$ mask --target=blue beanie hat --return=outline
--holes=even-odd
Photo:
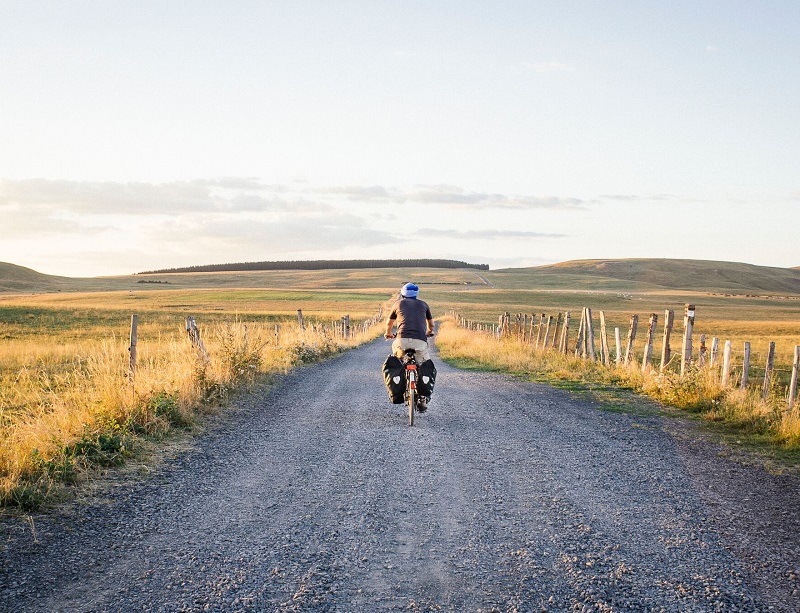
[[[412,283],[407,283],[402,287],[401,292],[401,296],[411,298],[416,298],[419,292],[418,286]]]

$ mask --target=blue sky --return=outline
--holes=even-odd
[[[270,259],[449,257],[504,267],[534,265],[581,258],[678,257],[739,261],[778,266],[800,266],[796,244],[800,215],[800,2],[83,2],[20,2],[0,1],[0,260],[55,274],[94,276],[193,264]]]

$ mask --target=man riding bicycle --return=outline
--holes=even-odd
[[[386,339],[395,339],[392,345],[393,352],[398,358],[402,358],[405,350],[412,349],[416,350],[417,362],[421,364],[429,360],[430,354],[426,338],[434,336],[434,322],[428,304],[417,298],[419,291],[418,286],[412,283],[406,283],[401,290],[401,298],[393,306],[386,323],[386,331],[384,335]],[[422,412],[426,409],[429,398],[420,395],[418,406]],[[391,333],[396,322],[397,328],[397,334]]]

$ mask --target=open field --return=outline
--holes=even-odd
[[[253,380],[256,373],[276,372],[321,357],[379,334],[380,326],[346,343],[332,335],[332,324],[348,313],[354,323],[373,317],[402,283],[412,280],[422,285],[422,295],[438,318],[453,308],[470,320],[492,324],[502,312],[552,315],[568,310],[578,319],[583,306],[605,311],[610,330],[619,326],[624,339],[631,314],[639,314],[639,333],[636,348],[639,360],[649,314],[675,309],[674,352],[679,348],[683,304],[696,304],[695,347],[701,334],[734,343],[734,375],[744,340],[752,344],[751,378],[763,369],[768,343],[775,340],[777,379],[787,379],[793,347],[800,342],[800,289],[793,291],[800,271],[723,263],[624,261],[624,266],[600,262],[574,262],[556,266],[498,271],[416,269],[243,272],[143,275],[94,279],[52,277],[0,263],[0,345],[0,474],[3,480],[0,496],[22,506],[35,504],[59,480],[72,480],[90,451],[106,463],[129,452],[131,436],[161,436],[171,428],[183,427],[234,388]],[[139,371],[133,388],[127,374],[127,352],[130,315],[139,315]],[[184,317],[195,316],[212,358],[207,365],[200,364],[185,335]],[[302,309],[308,330],[300,332],[296,326],[296,309]],[[573,318],[571,344],[577,333],[577,321]],[[276,345],[274,331],[277,322],[282,328]]]
[[[263,375],[285,371],[299,364],[314,361],[376,337],[380,331],[376,317],[391,293],[377,291],[239,290],[204,289],[139,292],[68,292],[0,297],[0,503],[32,509],[64,491],[64,483],[76,482],[91,467],[121,464],[131,453],[138,454],[172,430],[192,427],[204,413],[225,402],[230,392],[261,380]],[[138,314],[138,366],[133,378],[128,369],[130,317]],[[191,314],[197,321],[208,357],[191,345],[185,330],[185,317]],[[352,334],[346,339],[336,328],[345,314],[350,316]],[[298,328],[297,309],[303,309],[305,330]],[[366,330],[362,324],[368,319],[372,325]]]

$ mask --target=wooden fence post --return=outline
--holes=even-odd
[[[276,347],[279,346],[279,340],[280,326],[276,322],[275,327],[275,343]]]
[[[578,337],[576,343],[575,353],[575,357],[581,356],[584,349],[586,332],[585,307],[582,311],[581,319],[578,332]]]
[[[542,349],[546,349],[548,344],[549,332],[553,321],[553,317],[551,314],[547,319],[547,325],[544,333],[542,345]]]
[[[537,350],[539,347],[540,341],[544,327],[545,320],[546,318],[546,314],[542,313],[540,317],[539,325],[537,331],[535,346]]]
[[[770,342],[768,353],[763,385],[762,392],[762,399],[766,400],[770,390],[772,381],[772,373],[774,369],[775,342]]]
[[[134,314],[131,317],[130,335],[129,354],[130,352],[129,361],[129,369],[130,377],[132,381],[135,377],[137,369],[137,353],[138,331],[138,315]]]
[[[202,358],[207,361],[209,358],[195,321],[194,316],[186,316],[186,329],[193,347],[196,347]]]
[[[660,372],[663,372],[671,358],[670,338],[674,320],[674,310],[667,309],[665,312],[664,335],[662,349]]]
[[[744,342],[743,357],[743,368],[740,389],[745,391],[748,381],[750,364],[750,360],[751,348],[750,342]]]
[[[588,306],[586,309],[587,327],[587,333],[586,337],[587,341],[587,352],[588,356],[592,361],[596,361],[596,355],[593,323],[592,310]]]
[[[718,365],[719,337],[713,337],[711,345],[711,351],[709,363],[710,367],[713,368]]]
[[[646,373],[650,366],[652,355],[653,345],[658,319],[657,314],[651,312],[649,323],[649,325],[644,353],[642,364],[642,372]]]
[[[723,387],[727,387],[729,383],[730,376],[731,356],[732,344],[730,340],[726,340],[724,347],[723,353],[723,357],[722,380],[721,382]]]
[[[552,349],[556,349],[556,340],[559,329],[562,324],[562,317],[563,317],[561,312],[559,312],[556,321],[552,336],[549,345]]]
[[[800,368],[800,344],[794,347],[793,365],[792,372],[790,381],[788,403],[788,410],[791,411],[794,407],[797,392],[798,378],[798,371]]]
[[[692,332],[695,319],[695,305],[686,304],[684,314],[684,331],[682,348],[681,367],[681,376],[684,376],[687,366],[691,363],[692,355]]]
[[[702,368],[705,366],[706,356],[707,351],[706,342],[706,338],[705,334],[700,334],[700,344],[698,362],[699,367]]]
[[[604,366],[609,367],[610,363],[609,347],[607,335],[607,330],[604,311],[602,309],[599,313],[600,323],[601,345],[601,355]]]
[[[569,311],[565,311],[564,322],[560,342],[559,351],[566,354],[567,352],[568,341],[569,331],[571,316]]]
[[[624,360],[626,366],[630,365],[633,359],[633,348],[638,326],[638,315],[635,314],[631,316],[629,327],[629,331],[627,343]]]
[[[621,363],[621,340],[620,331],[619,327],[615,327],[615,343],[616,353],[615,358],[616,366],[619,367]]]
[[[302,311],[301,309],[297,309],[297,314],[300,331],[305,329],[303,316]]]

